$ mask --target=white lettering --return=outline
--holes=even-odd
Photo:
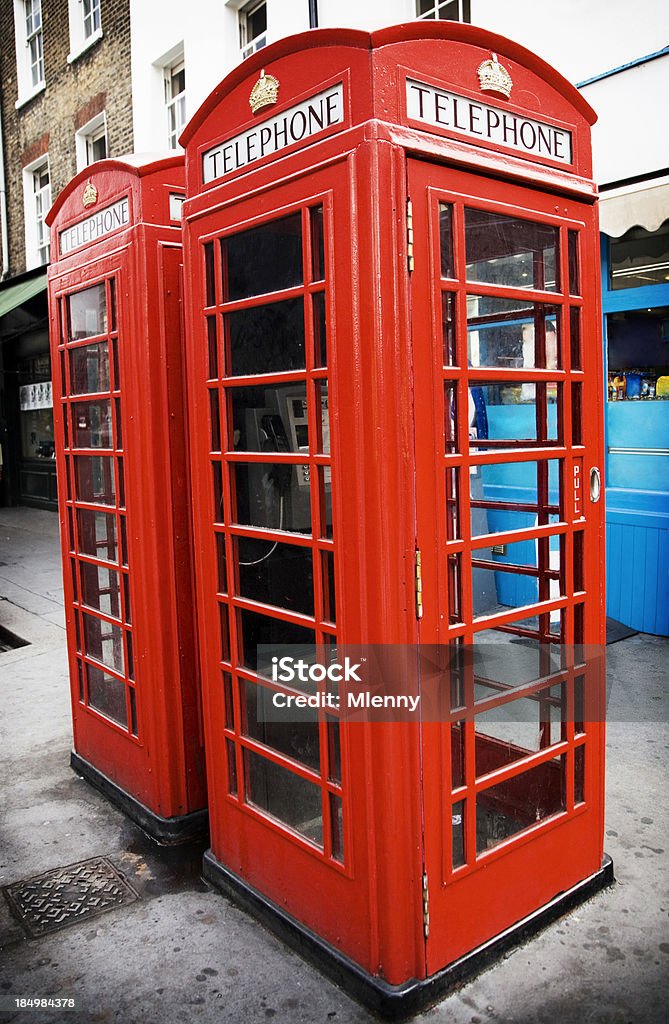
[[[283,149],[311,138],[332,127],[344,123],[343,83],[339,83],[329,89],[302,102],[205,152],[202,158],[203,183],[214,181]]]
[[[59,233],[59,245],[61,257],[65,256],[79,248],[100,239],[126,225],[130,222],[128,197],[124,197],[112,205],[93,214]]]
[[[533,156],[544,156],[564,164],[572,164],[572,135],[569,131],[550,124],[502,110],[407,78],[406,87],[407,117],[422,124],[440,127],[444,126],[460,135],[472,138],[482,138],[490,142]]]

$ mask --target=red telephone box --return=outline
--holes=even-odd
[[[82,172],[62,191],[48,215],[52,241],[49,287],[55,430],[68,645],[71,678],[74,737],[73,767],[109,796],[158,840],[175,842],[206,826],[206,795],[195,635],[180,284],[182,257],[180,214],[184,193],[183,157],[154,161],[104,160]]]
[[[384,1013],[406,1012],[460,979],[494,949],[611,879],[610,861],[603,866],[603,725],[582,713],[584,660],[550,661],[557,649],[603,642],[603,517],[597,489],[602,458],[602,392],[595,187],[591,179],[589,128],[595,115],[575,89],[541,60],[507,39],[461,24],[419,22],[373,33],[321,31],[286,39],[247,59],[211,95],[185,130],[187,193],[184,216],[196,562],[212,843],[204,872]],[[415,660],[420,691],[439,652],[463,654],[445,715],[359,723],[324,706],[292,726],[260,713],[264,705],[300,693],[300,685],[275,679],[259,661],[260,647],[311,648],[333,659],[349,645],[393,645],[398,659]],[[516,667],[480,667],[492,640]],[[517,675],[519,655],[537,662]]]

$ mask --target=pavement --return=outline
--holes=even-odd
[[[179,1022],[367,1024],[373,1017],[231,902],[207,886],[199,877],[203,845],[173,850],[157,846],[69,768],[71,728],[57,516],[50,511],[0,508],[0,624],[30,643],[0,654],[1,721],[0,726],[0,887],[89,858],[104,857],[136,887],[139,900],[39,938],[29,938],[0,897],[0,1024],[12,1021],[175,1024]],[[669,639],[638,635],[608,647],[611,718],[608,730],[606,851],[613,857],[617,882],[510,953],[478,977],[415,1019],[422,1024],[665,1024],[669,1018],[669,895],[667,881],[668,810],[667,806]],[[74,998],[76,1010],[7,1010],[7,1002],[16,997]]]

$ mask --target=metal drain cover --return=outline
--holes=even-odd
[[[138,894],[124,879],[107,858],[98,857],[55,869],[5,887],[4,892],[11,909],[31,938],[36,938],[140,899]]]

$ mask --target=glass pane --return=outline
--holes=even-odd
[[[232,676],[226,672],[222,673],[224,691],[225,727],[231,730],[234,729],[234,708],[232,682]]]
[[[113,467],[113,461],[111,457],[94,455],[96,456],[75,456],[76,486],[76,498],[81,501],[106,505],[115,505],[115,489]]]
[[[457,365],[456,344],[456,326],[455,317],[456,297],[454,293],[446,292],[442,292],[442,323],[443,345],[443,362],[444,366],[452,366]]]
[[[467,280],[517,288],[556,291],[559,283],[556,276],[558,261],[558,228],[493,212],[465,208],[465,236],[467,271]]]
[[[341,798],[334,794],[329,794],[330,818],[332,837],[332,858],[342,863],[344,862],[344,841],[343,818],[343,806]]]
[[[213,306],[215,303],[215,280],[214,257],[214,242],[209,242],[204,245],[205,265],[205,302],[206,306]]]
[[[106,333],[107,329],[106,296],[104,282],[68,297],[70,334],[70,340],[76,340]]]
[[[237,463],[232,465],[236,495],[236,522],[257,527],[301,533],[311,533],[310,489],[309,485],[310,477],[309,466],[274,463]]]
[[[335,783],[341,784],[341,757],[340,728],[339,721],[326,715],[328,742],[328,778]]]
[[[561,364],[558,323],[556,308],[542,304],[525,305],[519,300],[510,300],[487,296],[471,296],[467,297],[468,333],[468,360],[470,366],[526,369],[537,368],[557,369]]]
[[[465,863],[464,839],[464,801],[460,801],[452,805],[451,822],[452,820],[452,864],[453,868],[457,868]]]
[[[316,368],[328,366],[327,326],[326,323],[326,297],[324,292],[320,292],[313,295],[314,350],[314,364]]]
[[[120,619],[120,581],[118,572],[108,568],[81,561],[80,566],[82,597],[82,603],[113,617]]]
[[[126,685],[120,680],[91,665],[86,665],[86,670],[88,682],[88,701],[89,705],[122,726],[127,727],[127,712],[125,696]]]
[[[452,206],[449,204],[439,203],[439,210],[440,253],[441,273],[441,278],[454,278],[453,241],[452,239],[453,229]]]
[[[121,674],[125,672],[123,648],[123,631],[119,626],[88,615],[84,613],[82,616],[84,627],[85,653],[91,658],[100,662],[107,667]]]
[[[231,301],[301,285],[303,283],[301,214],[298,213],[222,239],[223,287],[223,301]]]
[[[207,333],[208,355],[208,375],[209,379],[218,379],[218,351],[217,328],[217,318],[213,316],[207,318]]]
[[[226,555],[226,548],[225,535],[221,533],[215,533],[216,542],[217,564],[217,582],[218,592],[222,594],[227,594],[227,578]]]
[[[570,307],[570,335],[571,369],[582,369],[581,352],[580,309],[577,307]]]
[[[579,239],[578,232],[570,230],[568,233],[568,256],[569,278],[569,290],[571,295],[580,295],[579,272]]]
[[[541,468],[542,486],[538,487],[539,462],[502,462],[477,467],[470,477],[471,516],[472,536],[477,536],[537,526],[540,496],[542,504],[559,507],[559,460],[548,460]],[[543,479],[547,471],[547,480]]]
[[[465,761],[464,756],[465,736],[463,723],[458,722],[451,725],[451,766],[452,776],[451,781],[453,790],[463,786],[465,782]]]
[[[238,786],[236,760],[235,744],[231,740],[226,738],[226,756],[228,768],[228,792],[234,796],[238,796]]]
[[[322,205],[310,209],[311,236],[312,256],[312,281],[322,281],[325,276],[324,243],[323,209]]]
[[[78,549],[80,553],[85,554],[112,562],[118,562],[117,550],[116,519],[112,514],[90,510],[77,509],[78,531]]]
[[[315,385],[317,423],[319,435],[318,440],[318,453],[327,455],[330,455],[330,430],[328,381],[320,381]],[[306,416],[306,408],[304,412]]]
[[[104,401],[71,403],[72,420],[73,448],[112,448],[112,432],[111,401]]]
[[[314,613],[312,549],[287,544],[240,538],[236,542],[239,571],[239,594],[243,597],[292,611],[309,615]]]
[[[323,552],[322,557],[323,595],[323,616],[325,620],[336,623],[335,575],[334,568],[334,554],[331,552]]]
[[[233,444],[235,451],[274,452],[287,452],[308,451],[309,445],[306,384],[294,383],[290,385],[228,388],[232,416]]]
[[[547,762],[485,790],[476,797],[477,854],[489,849],[509,837],[564,809],[565,805],[564,790],[564,757]]]
[[[281,766],[251,751],[244,750],[247,801],[262,810],[318,846],[323,846],[323,826],[320,788]]]
[[[315,633],[313,629],[309,629],[268,616],[245,610],[240,610],[239,615],[239,621],[241,628],[240,646],[242,659],[245,666],[253,670],[257,669],[258,661],[257,649],[258,645],[272,645],[281,644],[315,646]]]
[[[222,467],[219,461],[212,462],[213,487],[214,509],[214,522],[220,523],[224,523],[224,500],[222,486]]]
[[[219,399],[219,393],[217,389],[209,390],[210,404],[211,452],[221,452],[221,429]]]
[[[562,713],[561,687],[547,687],[531,697],[517,699],[477,715],[475,719],[476,739],[475,755],[477,777],[518,761],[561,739],[560,729]],[[558,726],[552,736],[543,724],[548,721]]]
[[[303,298],[294,299],[249,308],[225,315],[226,335],[229,341],[229,357],[228,374],[233,376],[258,374],[305,369],[305,343]]]
[[[544,446],[556,444],[558,437],[558,384],[554,382],[535,383],[506,381],[489,384],[472,381],[470,392],[470,450],[502,449],[504,445],[524,447],[530,445]]]
[[[244,734],[303,764],[317,772],[320,770],[320,749],[318,715],[317,710],[310,708],[291,708],[289,715],[290,721],[279,720],[280,713],[272,704],[273,691],[245,680],[244,685],[245,703]]]
[[[110,389],[109,345],[105,342],[97,344],[84,346],[70,350],[70,387],[72,395],[106,392]]]

